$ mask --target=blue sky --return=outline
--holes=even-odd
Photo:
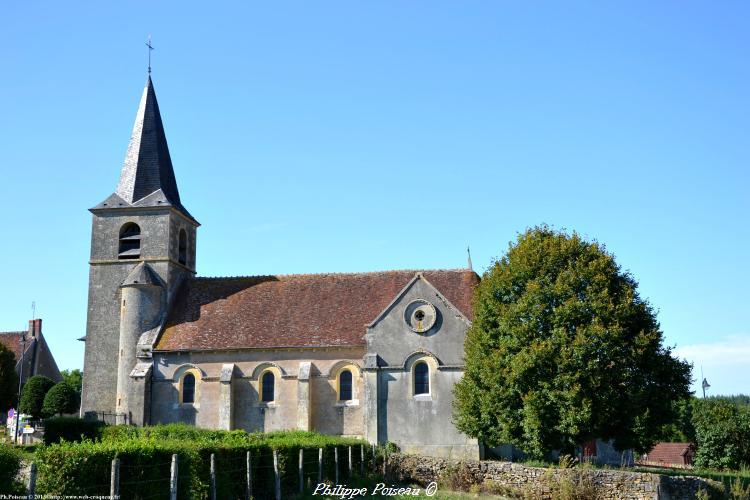
[[[198,270],[202,276],[465,267],[467,244],[481,273],[524,228],[542,223],[579,232],[603,243],[640,282],[641,292],[658,310],[667,343],[704,370],[715,394],[750,392],[749,229],[750,5],[746,2],[435,2],[36,2],[7,3],[0,18],[0,154],[1,246],[0,330],[19,330],[30,320],[32,300],[61,368],[82,367],[85,320],[91,215],[86,211],[115,189],[146,73],[146,35],[153,35],[153,75],[183,202],[199,221]]]

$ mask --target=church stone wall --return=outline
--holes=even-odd
[[[133,264],[128,265],[92,265],[90,272],[87,328],[84,361],[84,370],[81,411],[84,415],[86,411],[104,411],[113,412],[116,404],[117,366],[116,362],[118,353],[120,325],[120,283],[125,280]]]
[[[462,434],[456,429],[451,420],[452,413],[453,387],[462,376],[462,372],[457,370],[439,370],[431,376],[431,393],[428,397],[412,396],[412,381],[410,372],[388,370],[380,372],[381,401],[384,401],[379,429],[380,442],[395,442],[403,452],[455,458],[479,458],[479,450],[477,441]]]
[[[419,276],[367,331],[367,358],[365,370],[366,391],[369,395],[364,416],[366,438],[371,441],[393,442],[407,452],[437,456],[479,458],[479,447],[477,441],[462,434],[456,429],[452,421],[453,388],[463,374],[463,344],[469,323],[462,314],[451,306],[434,287]],[[414,332],[406,319],[407,308],[416,300],[428,301],[434,307],[437,313],[434,325],[425,332]],[[417,361],[424,361],[429,365],[430,394],[415,395],[412,369]]]
[[[224,351],[181,353],[155,352],[151,413],[151,423],[181,422],[208,428],[219,428],[219,417],[222,407],[220,374],[224,364],[235,364],[231,382],[232,428],[266,432],[298,428],[298,389],[300,382],[298,378],[300,363],[311,362],[309,410],[311,430],[325,434],[363,436],[362,400],[363,388],[362,377],[354,374],[354,398],[360,398],[351,406],[344,406],[337,401],[336,382],[329,375],[343,364],[354,364],[360,371],[364,348],[342,348],[338,349],[295,349]],[[200,370],[202,379],[196,384],[196,404],[179,404],[179,377],[188,366]],[[259,377],[267,367],[281,373],[275,382],[275,400],[272,404],[260,402],[259,394]]]
[[[114,412],[116,408],[117,390],[117,362],[119,355],[120,320],[121,312],[121,293],[120,286],[134,267],[144,259],[168,286],[168,303],[181,277],[191,272],[169,259],[172,252],[170,234],[174,219],[184,222],[184,218],[167,208],[132,210],[134,209],[96,209],[93,217],[86,340],[84,360],[84,373],[81,412],[84,416],[87,411],[102,412]],[[118,261],[119,234],[121,226],[129,222],[135,222],[141,229],[141,254],[139,259]],[[188,263],[194,262],[195,228],[189,232]]]
[[[313,398],[312,429],[323,434],[332,435],[363,436],[363,394],[364,386],[360,370],[360,376],[353,372],[353,404],[345,404],[337,401],[336,379],[323,375],[312,378]]]

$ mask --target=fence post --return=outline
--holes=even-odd
[[[281,496],[280,477],[278,466],[278,459],[277,450],[274,449],[273,452],[274,469],[275,477],[275,496],[276,500],[281,500]]]
[[[334,445],[334,452],[335,472],[335,485],[338,485],[339,481],[339,476],[338,455],[338,447]]]
[[[323,448],[319,448],[318,459],[318,484],[322,483],[323,465]]]
[[[210,500],[216,500],[216,476],[215,459],[215,455],[213,452],[210,457]]]
[[[36,498],[35,493],[37,473],[37,466],[35,462],[32,462],[30,470],[29,482],[28,483],[27,494],[29,499],[33,499]]]
[[[112,460],[111,469],[110,496],[112,500],[119,498],[120,466],[120,462],[119,458],[115,458]]]
[[[177,494],[178,462],[178,455],[173,453],[172,458],[170,474],[170,500],[177,500]]]
[[[350,479],[352,476],[353,461],[352,460],[352,447],[348,445],[348,478]]]
[[[303,448],[300,448],[299,453],[299,491],[301,495],[304,491],[304,485],[303,462]]]
[[[247,483],[247,500],[250,500],[253,496],[253,479],[252,466],[252,462],[250,458],[250,453],[248,450],[247,454],[247,458],[245,460],[247,463],[247,479],[246,477]]]
[[[365,459],[364,445],[360,445],[360,477],[364,477]]]

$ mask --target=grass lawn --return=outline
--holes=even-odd
[[[672,476],[696,476],[719,481],[724,483],[725,487],[729,488],[733,482],[739,479],[744,488],[750,488],[750,469],[743,469],[739,471],[721,471],[710,469],[702,469],[698,468],[692,469],[676,469],[649,467],[635,467],[631,470],[638,472],[655,473]]]

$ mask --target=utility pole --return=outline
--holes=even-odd
[[[18,398],[17,402],[15,418],[14,443],[17,444],[18,442],[18,436],[20,417],[21,389],[22,389],[24,369],[25,346],[26,340],[26,333],[24,332],[21,336],[21,350],[20,373],[19,377]]]

